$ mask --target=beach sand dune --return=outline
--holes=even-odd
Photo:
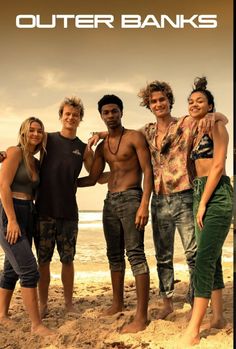
[[[158,286],[156,273],[155,260],[153,253],[148,253],[151,281],[149,311],[149,324],[145,330],[136,334],[120,334],[119,331],[123,325],[131,320],[134,314],[136,305],[136,297],[134,279],[128,267],[125,280],[125,310],[110,317],[101,317],[102,310],[111,305],[112,295],[109,272],[105,257],[96,263],[90,261],[82,262],[78,257],[75,262],[76,276],[74,298],[74,302],[77,313],[65,313],[63,294],[59,276],[60,266],[55,260],[52,264],[52,279],[50,288],[49,313],[43,321],[46,326],[57,330],[55,337],[42,338],[30,334],[30,323],[23,307],[19,285],[14,293],[10,309],[11,321],[7,326],[0,323],[0,349],[20,349],[24,348],[37,349],[63,349],[67,348],[92,349],[174,349],[178,343],[180,334],[187,326],[190,307],[185,300],[188,284],[188,273],[186,269],[183,253],[179,251],[177,255],[178,262],[175,272],[175,279],[174,312],[168,316],[166,320],[156,320],[156,314],[161,305],[161,300],[158,294]],[[218,349],[226,349],[233,348],[233,278],[232,245],[233,235],[231,231],[226,242],[223,257],[224,278],[225,282],[224,299],[224,313],[227,320],[226,328],[219,330],[214,329],[201,331],[202,340],[195,348]],[[211,310],[209,306],[204,324],[210,320]],[[78,249],[83,249],[83,242],[81,239],[78,243]]]

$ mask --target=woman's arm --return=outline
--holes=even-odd
[[[229,140],[228,133],[223,123],[219,121],[214,126],[212,133],[212,137],[214,145],[213,161],[207,180],[201,199],[197,215],[197,222],[200,228],[204,227],[203,226],[203,218],[206,210],[206,206],[218,183],[225,169],[225,164],[227,152],[228,140]]]
[[[0,187],[1,201],[8,220],[6,239],[10,244],[14,244],[17,240],[18,236],[21,235],[20,229],[17,221],[13,204],[11,186],[13,180],[18,167],[22,157],[21,150],[17,147],[12,147],[7,150],[7,158],[3,161],[0,173]]]

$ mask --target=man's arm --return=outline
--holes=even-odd
[[[90,146],[88,144],[87,146],[84,153],[84,164],[85,168],[89,174],[90,173],[91,169],[93,165],[94,157],[94,153],[92,149],[88,147]],[[102,172],[100,176],[96,182],[97,182],[100,184],[104,184],[108,182],[108,177],[109,179],[110,172]],[[93,185],[96,183],[92,184]]]
[[[92,164],[89,159],[86,166],[90,166],[89,176],[84,177],[80,178],[77,179],[77,186],[79,187],[83,187],[92,186],[96,184],[101,176],[105,167],[105,160],[103,156],[103,144],[99,144],[99,145],[96,150],[95,153],[94,157],[92,157]]]
[[[184,122],[186,127],[190,128],[192,130],[192,134],[195,134],[197,130],[197,132],[202,132],[206,134],[207,134],[212,131],[216,122],[221,121],[225,126],[228,122],[228,120],[226,116],[221,113],[217,112],[212,112],[214,113],[207,113],[198,123],[195,119],[190,116],[185,117]]]
[[[148,209],[149,203],[150,198],[153,187],[153,173],[151,164],[150,153],[144,136],[139,132],[135,131],[133,139],[135,148],[138,158],[143,174],[143,193],[141,203],[136,215],[135,223],[137,227],[142,229],[147,224],[148,220],[149,213]]]
[[[99,132],[92,132],[92,136],[88,139],[88,148],[91,149],[92,149],[92,146],[96,146],[100,139],[105,139],[107,137],[108,133],[108,131],[103,131]]]

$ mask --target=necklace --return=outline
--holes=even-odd
[[[123,126],[122,128],[122,132],[121,132],[117,147],[117,148],[114,153],[113,151],[112,151],[110,147],[109,140],[109,136],[110,136],[108,133],[108,138],[107,140],[108,144],[108,148],[111,154],[116,155],[118,153],[122,137],[124,133],[125,128]]]
[[[166,127],[161,129],[161,128],[157,126],[156,129],[156,135],[163,134],[165,134],[167,131],[169,127],[169,125]]]

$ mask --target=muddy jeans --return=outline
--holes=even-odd
[[[144,251],[144,232],[137,229],[135,225],[135,219],[138,208],[139,208],[142,196],[142,189],[129,189],[123,192],[112,193],[108,192],[105,201],[104,199],[103,218],[103,224],[105,237],[107,245],[107,254],[111,271],[125,271],[125,258],[124,251],[126,248],[126,252],[134,276],[146,273],[149,273],[149,270]]]
[[[152,219],[153,237],[155,248],[159,281],[160,295],[168,298],[173,296],[174,288],[174,268],[173,263],[175,230],[177,229],[180,235],[183,246],[190,275],[190,283],[187,296],[187,300],[191,305],[193,302],[193,273],[196,255],[196,245],[194,231],[193,204],[193,196],[192,189],[167,195],[161,195],[153,194],[151,205]]]

